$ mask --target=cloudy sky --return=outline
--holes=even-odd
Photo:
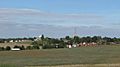
[[[0,38],[17,37],[30,37],[37,36],[43,34],[46,36],[53,37],[62,37],[68,35],[73,36],[74,34],[74,28],[76,28],[76,35],[81,36],[95,36],[93,35],[99,36],[118,37],[120,37],[120,0],[0,0]]]

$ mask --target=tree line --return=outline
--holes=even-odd
[[[14,46],[14,48],[20,48],[22,50],[26,50],[41,49],[45,49],[60,48],[66,48],[68,44],[69,45],[77,44],[84,43],[92,43],[93,42],[97,44],[98,45],[118,45],[116,44],[120,45],[120,38],[115,38],[117,37],[112,38],[108,37],[95,36],[91,37],[92,36],[83,37],[75,36],[73,37],[67,36],[63,38],[54,38],[44,37],[44,35],[40,36],[42,37],[36,38],[38,37],[30,38],[14,38],[4,39],[0,39],[0,42],[8,40],[13,40],[11,39],[16,40],[20,40],[25,39],[33,41],[32,42],[30,46],[27,46],[25,49],[24,45],[20,46]],[[0,47],[0,50],[9,50],[12,48],[8,46],[6,48],[2,47]]]
[[[92,43],[93,42],[97,44],[98,45],[115,45],[120,44],[120,38],[115,38],[117,37],[112,38],[108,37],[94,36],[93,37],[89,36],[85,37],[73,36],[75,37],[65,36],[67,37],[56,39],[58,38],[52,38],[44,37],[44,35],[42,35],[41,39],[39,39],[36,41],[32,42],[32,45],[40,47],[41,45],[43,49],[47,49],[50,48],[48,49],[53,48],[66,48],[66,45],[70,45],[84,43],[84,42],[87,43]]]
[[[15,45],[13,48],[19,48],[21,50],[32,50],[35,49],[33,50],[37,49],[41,49],[37,46],[30,46],[24,47],[24,45],[20,46]],[[0,51],[10,51],[12,48],[9,46],[5,46],[7,47],[0,47]]]

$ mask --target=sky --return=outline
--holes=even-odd
[[[74,36],[74,30],[75,26],[77,29],[77,33],[75,33],[79,36],[101,36],[116,37],[120,37],[120,14],[120,0],[0,0],[0,38],[13,37],[28,37],[37,36],[43,34],[50,37],[62,37],[68,35],[72,36],[73,34]]]

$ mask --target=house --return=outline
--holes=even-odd
[[[67,48],[72,48],[72,45],[67,45]]]
[[[93,43],[88,43],[82,42],[84,43],[80,43],[79,46],[96,46],[97,44],[98,43],[92,42]]]
[[[73,44],[72,47],[77,47],[77,45],[75,44]]]
[[[33,40],[35,41],[41,40],[42,35],[40,35]]]
[[[20,48],[11,48],[12,51],[20,51]]]
[[[12,43],[15,41],[11,40],[8,42]]]

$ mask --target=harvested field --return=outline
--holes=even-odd
[[[20,46],[24,45],[26,48],[26,46],[30,46],[31,42],[19,42],[17,43],[0,43],[0,47],[6,47],[7,46],[14,47],[15,45]]]

